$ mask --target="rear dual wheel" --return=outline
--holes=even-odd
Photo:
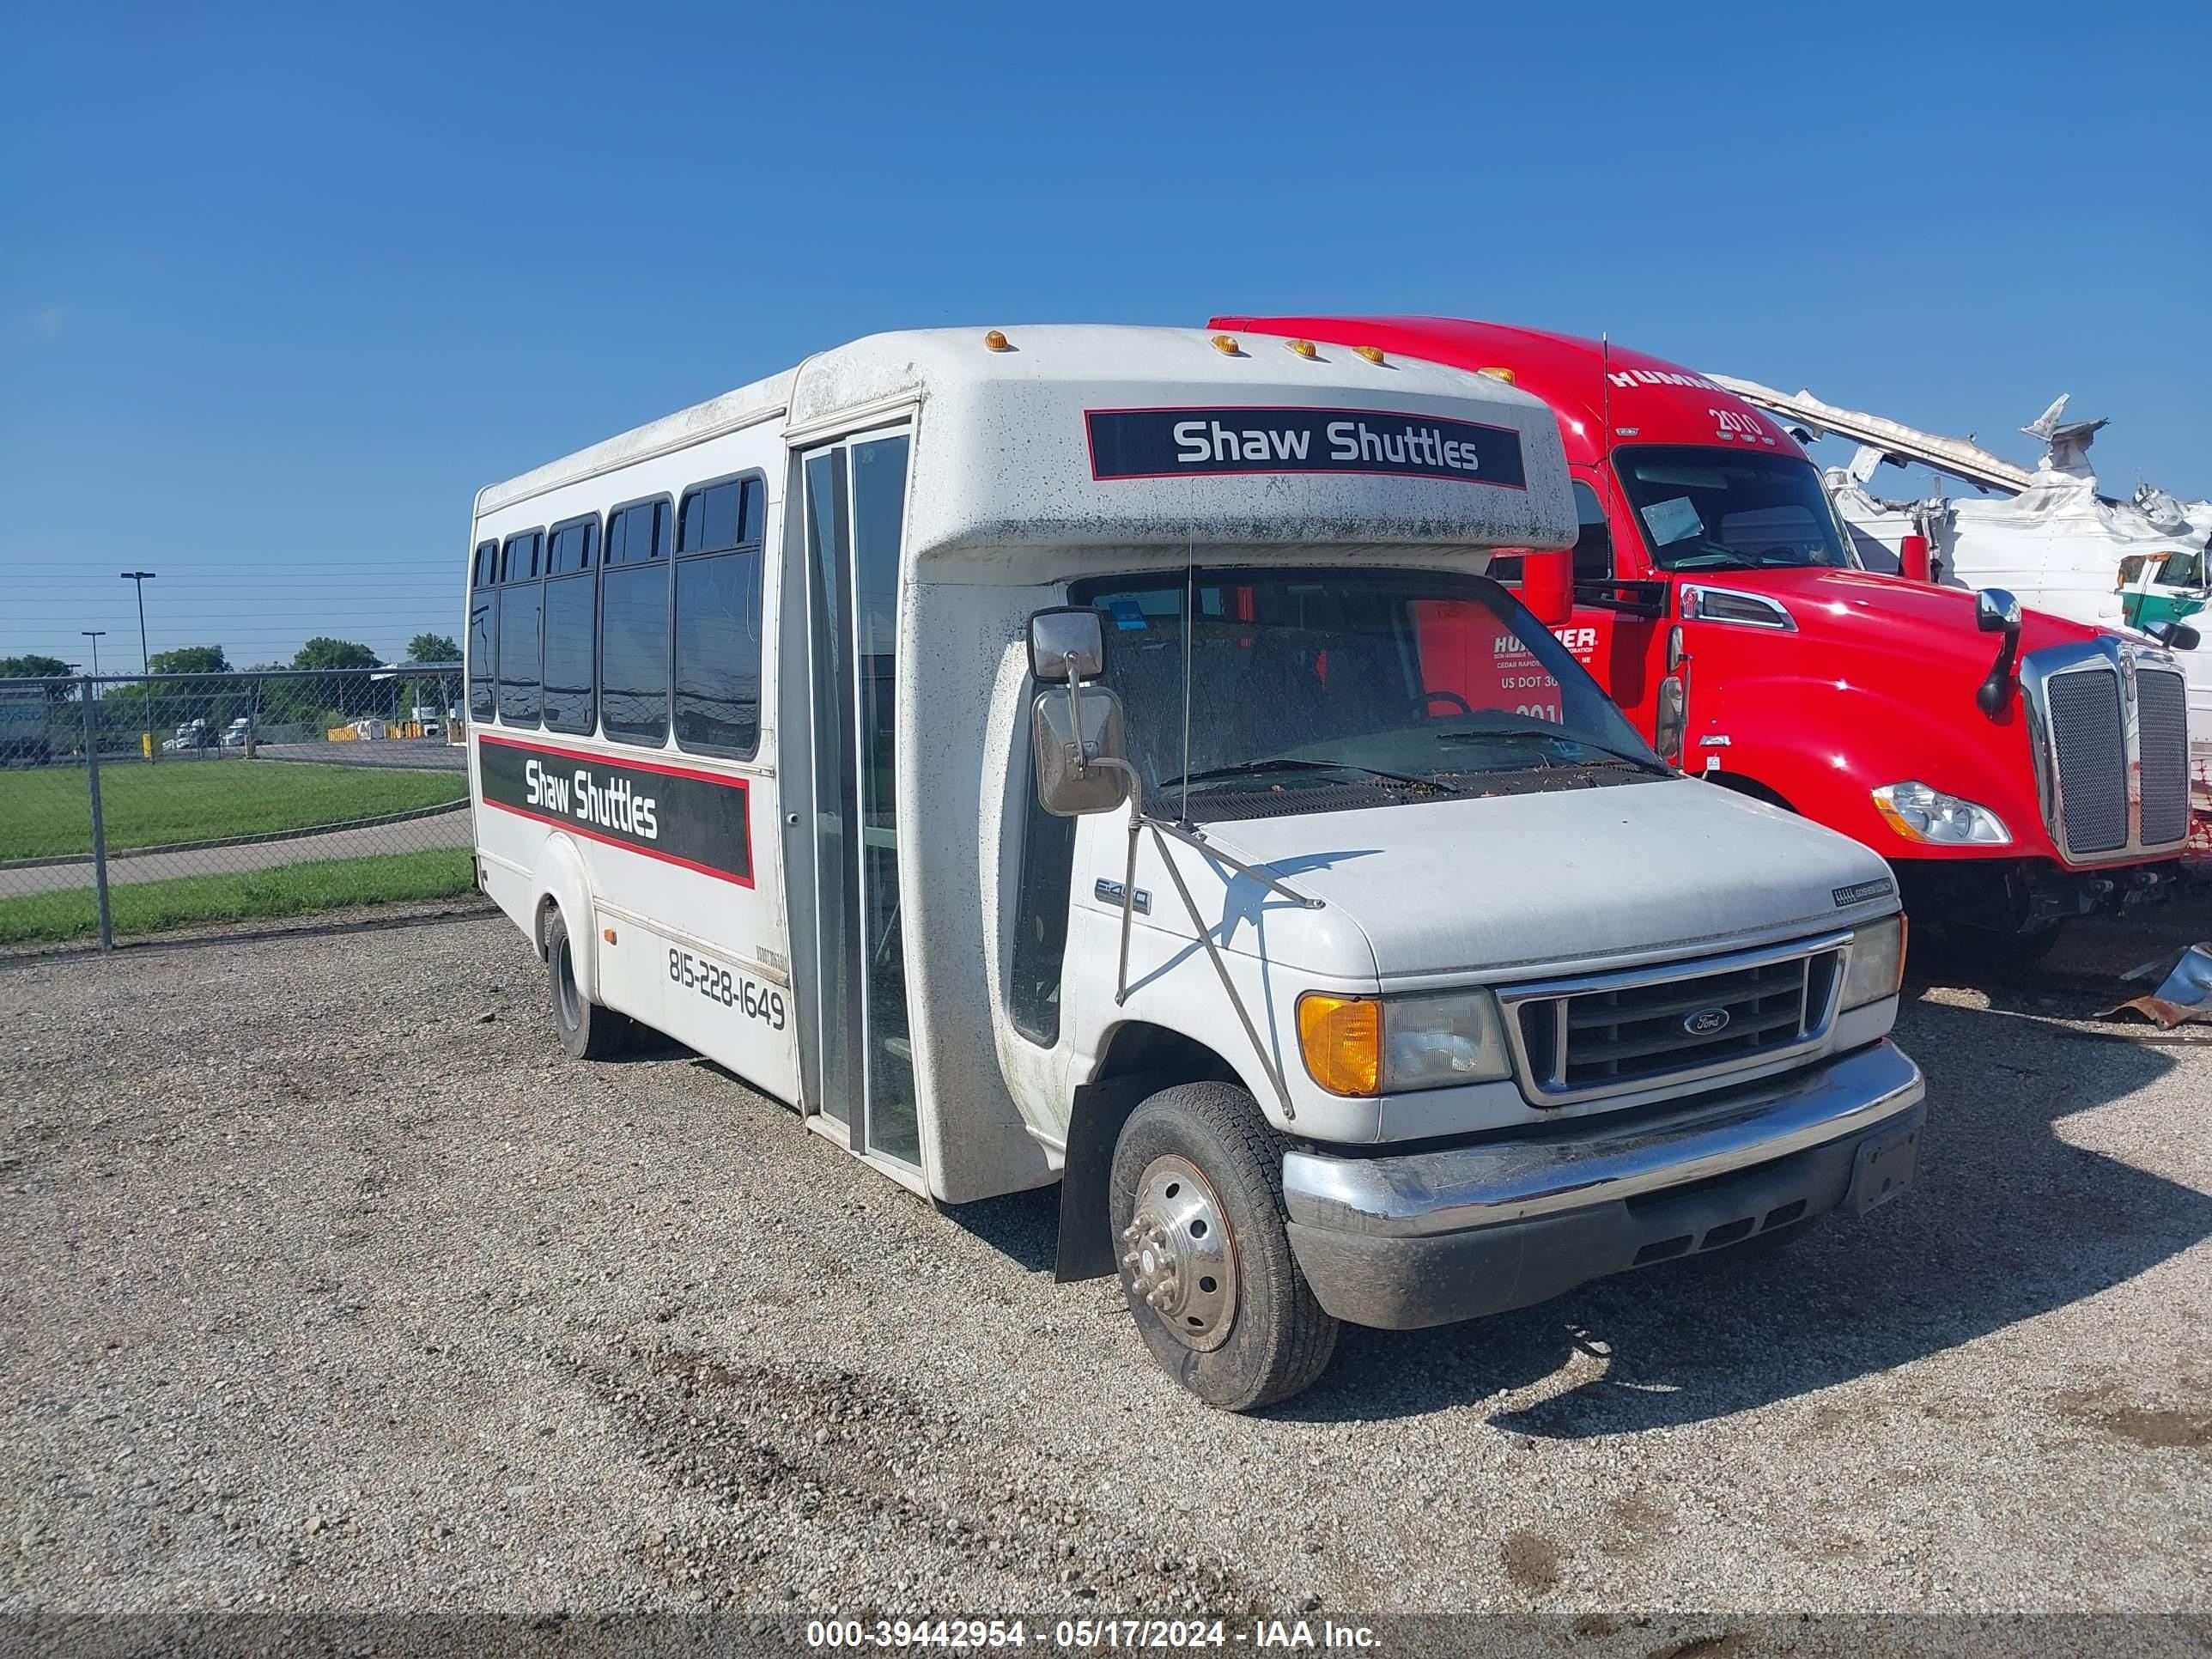
[[[1231,1085],[1211,1082],[1177,1085],[1139,1103],[1121,1130],[1113,1164],[1109,1213],[1121,1252],[1120,1277],[1138,1331],[1163,1369],[1206,1403],[1234,1412],[1257,1409],[1299,1394],[1322,1373],[1334,1351],[1340,1324],[1320,1307],[1295,1261],[1287,1237],[1281,1182],[1282,1145],[1249,1092]]]

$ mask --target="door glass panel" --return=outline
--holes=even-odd
[[[854,682],[861,860],[862,947],[866,1006],[868,1147],[911,1164],[920,1164],[915,1091],[904,981],[895,782],[896,648],[901,539],[909,440],[903,435],[854,445],[851,448]]]
[[[815,844],[815,914],[819,1003],[814,1024],[818,1043],[819,1111],[829,1120],[844,1125],[855,1086],[847,1034],[850,1006],[845,902],[847,870],[844,803],[848,768],[842,711],[841,538],[838,533],[836,473],[844,456],[834,451],[805,460],[810,674],[812,735],[812,805]]]

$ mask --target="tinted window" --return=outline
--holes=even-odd
[[[626,508],[612,515],[609,522],[605,563],[611,564],[642,562],[664,556],[666,551],[667,503],[655,501]]]
[[[546,565],[547,575],[559,575],[588,569],[592,563],[597,534],[596,522],[588,521],[556,527],[552,532]]]
[[[544,720],[548,728],[588,735],[595,726],[594,672],[597,585],[588,574],[548,580],[544,592]]]
[[[609,568],[602,574],[601,715],[605,736],[659,746],[668,732],[669,578],[666,563]]]
[[[686,493],[682,506],[678,548],[678,554],[719,551],[758,542],[765,495],[760,479],[748,478],[715,484]]]
[[[1592,486],[1577,479],[1571,485],[1577,510],[1578,534],[1573,550],[1573,579],[1578,582],[1610,582],[1613,574],[1613,556],[1610,533],[1604,508]]]
[[[499,594],[498,710],[502,723],[537,724],[540,715],[541,695],[539,677],[540,627],[543,587],[532,584],[508,586]],[[515,550],[510,544],[510,558]]]
[[[1057,1044],[1060,1030],[1060,998],[1068,919],[1076,820],[1047,812],[1030,789],[1012,963],[1011,1012],[1016,1029],[1033,1042],[1049,1048]]]
[[[495,686],[497,593],[483,591],[471,597],[467,652],[470,713],[472,719],[482,721],[492,720],[496,710]],[[489,544],[491,552],[495,554],[495,544]]]
[[[1191,815],[1231,817],[1425,799],[1521,774],[1528,788],[1592,787],[1594,768],[1610,783],[1656,774],[1656,760],[1594,681],[1552,634],[1492,583],[1449,573],[1317,566],[1298,569],[1173,572],[1078,583],[1075,598],[1105,612],[1105,684],[1121,696],[1131,760],[1141,769],[1147,799],[1180,803],[1187,776]],[[1195,617],[1184,627],[1185,593],[1195,590]]]
[[[501,576],[501,581],[508,582],[533,580],[540,574],[539,562],[543,536],[543,531],[534,531],[509,538],[506,544]]]
[[[675,729],[680,746],[750,757],[756,751],[758,736],[762,624],[762,556],[757,550],[678,560],[675,618]]]
[[[498,544],[494,540],[477,544],[474,556],[471,586],[476,589],[493,586],[496,580]]]
[[[1846,567],[1849,562],[1818,471],[1803,458],[1698,447],[1638,447],[1615,452],[1616,475],[1654,561],[1662,569],[1686,572],[1798,567]]]

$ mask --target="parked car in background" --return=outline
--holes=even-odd
[[[249,717],[241,716],[234,719],[220,735],[219,743],[221,746],[243,748],[247,741],[251,728]]]
[[[40,684],[0,686],[0,764],[18,760],[31,764],[44,764],[52,759],[46,688]]]

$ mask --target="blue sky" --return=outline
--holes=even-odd
[[[2212,494],[2212,152],[2203,89],[2170,67],[2212,62],[2212,11],[2200,7],[389,7],[322,17],[322,9],[37,9],[16,17],[0,84],[0,650],[84,659],[79,628],[106,628],[102,666],[137,666],[137,618],[122,568],[159,570],[146,592],[152,648],[215,641],[239,665],[285,658],[308,635],[334,632],[393,655],[420,629],[453,633],[474,489],[877,328],[1066,319],[1194,323],[1224,309],[1427,310],[1596,332],[1683,362],[1812,390],[2033,459],[2017,428],[2065,390],[2075,413],[2112,416],[2094,453],[2107,485]]]

